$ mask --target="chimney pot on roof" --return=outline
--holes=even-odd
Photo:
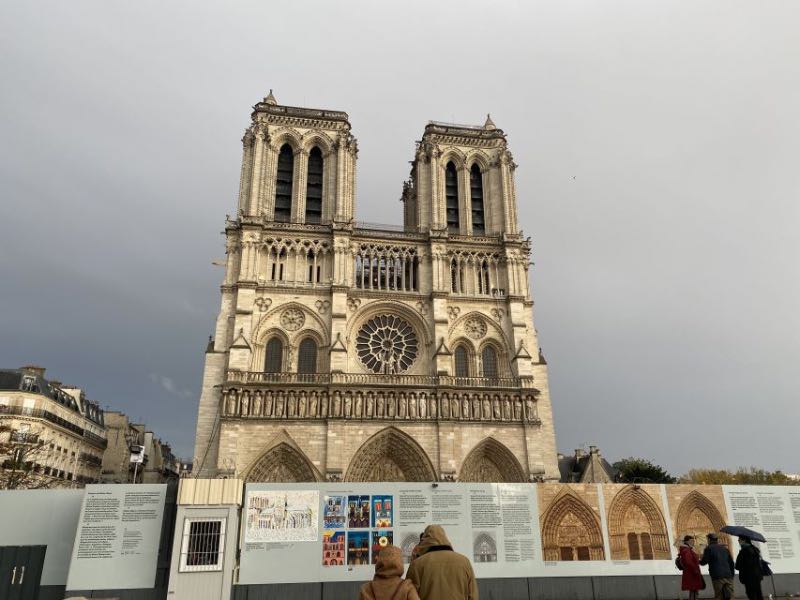
[[[589,453],[592,454],[598,454],[599,456],[599,451],[596,446],[592,445],[590,446],[589,447]]]
[[[575,455],[576,459],[579,459],[583,457],[584,455],[584,450],[581,448],[577,448],[579,449],[575,449]]]
[[[62,382],[57,380],[50,380],[49,382],[51,386],[59,388],[63,387],[62,386]]]
[[[44,377],[45,371],[46,370],[44,367],[33,365],[27,365],[20,368],[20,370],[30,375],[35,375],[40,377]]]

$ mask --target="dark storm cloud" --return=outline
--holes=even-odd
[[[534,242],[533,286],[540,339],[548,358],[559,448],[597,442],[609,458],[643,454],[680,473],[692,465],[759,465],[799,472],[793,446],[799,414],[794,373],[799,358],[798,207],[800,139],[797,4],[581,2],[523,3],[228,3],[6,2],[0,8],[0,195],[0,368],[42,363],[54,378],[85,387],[90,397],[143,420],[190,457],[205,343],[215,321],[222,270],[209,264],[221,256],[223,215],[235,211],[242,134],[252,105],[272,87],[281,103],[347,110],[359,143],[357,214],[362,221],[401,221],[399,194],[414,147],[427,119],[482,123],[487,112],[507,133],[516,160],[521,223]],[[743,427],[765,432],[754,439],[736,432]]]

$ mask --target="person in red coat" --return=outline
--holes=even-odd
[[[699,556],[694,552],[695,538],[687,534],[684,538],[679,550],[679,556],[682,572],[681,590],[689,592],[688,600],[696,600],[698,597],[698,592],[705,588],[705,583],[700,569]]]

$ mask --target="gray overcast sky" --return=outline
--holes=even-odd
[[[357,215],[362,221],[401,222],[400,190],[417,140],[428,119],[481,124],[488,113],[507,134],[516,161],[521,223],[534,244],[533,288],[541,343],[548,358],[558,444],[562,452],[593,442],[610,458],[646,456],[679,474],[692,466],[756,465],[798,473],[798,366],[800,362],[799,204],[800,176],[800,5],[796,2],[362,2],[6,2],[0,9],[0,368],[42,363],[50,376],[85,388],[90,398],[144,420],[182,455],[191,456],[205,344],[217,315],[222,270],[209,262],[223,256],[223,215],[235,212],[241,145],[251,106],[273,88],[280,103],[346,110],[359,143]]]

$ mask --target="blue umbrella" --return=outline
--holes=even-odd
[[[740,537],[747,537],[755,541],[764,543],[766,540],[762,534],[745,527],[739,526],[726,525],[720,529],[721,532]]]

